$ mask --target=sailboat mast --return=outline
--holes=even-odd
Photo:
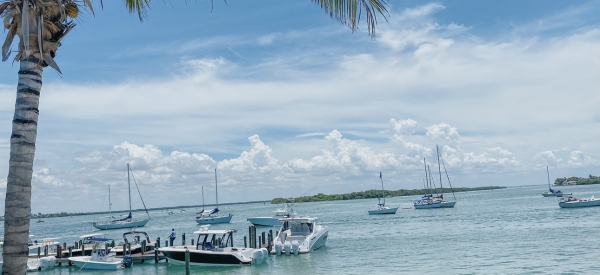
[[[425,158],[424,157],[424,162],[425,174],[426,178],[425,176],[426,182],[426,193],[429,188],[429,177],[427,171],[427,166]]]
[[[202,204],[203,208],[202,211],[204,211],[205,205],[204,196],[203,185],[202,187]]]
[[[438,168],[440,179],[440,187],[442,195],[441,194],[443,200],[443,194],[442,179],[441,170],[440,159],[439,148],[437,144],[436,146],[437,156],[438,164]]]
[[[129,207],[130,213],[129,213],[131,216],[132,209],[131,202],[131,198],[130,181],[130,168],[128,163],[127,162],[128,178],[128,185],[129,201]]]
[[[549,177],[549,173],[548,166],[547,167],[547,173],[548,181],[549,189],[551,189],[550,181]]]
[[[215,167],[215,186],[216,200],[217,210],[219,206],[218,199],[218,193],[217,178],[217,170]]]
[[[380,172],[380,177],[382,185],[382,192],[383,204],[385,204],[385,199],[384,190],[382,176],[382,172]]]
[[[110,189],[110,183],[108,186],[109,195],[108,193],[109,197],[109,219],[112,220],[112,215],[111,204]]]

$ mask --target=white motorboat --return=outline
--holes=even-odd
[[[231,214],[225,215],[219,215],[218,212],[220,211],[218,207],[219,205],[218,200],[218,196],[217,171],[215,168],[215,182],[216,204],[216,208],[209,210],[204,210],[204,197],[203,186],[202,188],[203,210],[197,214],[196,221],[197,223],[203,225],[223,223],[230,223],[233,216]]]
[[[382,173],[380,171],[380,178],[382,185],[382,193],[383,203],[381,202],[381,198],[378,198],[378,208],[374,210],[369,210],[368,213],[369,215],[382,214],[395,214],[397,211],[398,207],[392,208],[389,207],[385,205],[385,195],[384,190],[382,177]]]
[[[115,270],[120,269],[125,267],[125,263],[123,259],[115,258],[114,253],[110,253],[104,244],[109,241],[113,241],[111,239],[103,238],[90,238],[86,241],[92,242],[93,246],[91,256],[76,256],[68,258],[74,265],[82,269],[101,270]]]
[[[109,187],[109,216],[98,219],[97,221],[92,223],[95,228],[103,230],[117,229],[126,228],[131,228],[142,227],[146,225],[150,219],[147,209],[146,210],[148,217],[147,219],[133,219],[132,216],[131,195],[130,180],[130,170],[129,164],[127,164],[128,180],[129,204],[129,212],[127,216],[123,218],[117,219],[113,218],[111,209],[110,194],[110,184]],[[145,203],[144,206],[145,209]]]
[[[572,195],[572,193],[566,194],[561,191],[562,190],[552,189],[551,186],[549,177],[549,173],[548,166],[547,167],[547,171],[548,183],[549,191],[547,191],[541,194],[545,197],[562,197],[566,195]]]
[[[29,251],[29,257],[36,257],[39,255],[44,255],[46,247],[47,245],[48,249],[47,253],[50,254],[56,254],[57,245],[59,245],[58,238],[43,238],[41,242],[40,242],[36,240],[32,240],[33,235],[29,235],[29,241],[28,245]]]
[[[163,247],[158,249],[171,263],[178,264],[185,264],[185,253],[189,250],[189,259],[190,265],[205,266],[236,266],[256,264],[264,261],[268,255],[267,249],[263,248],[245,248],[233,246],[233,234],[237,230],[210,230],[206,225],[200,227],[199,231],[193,232],[198,235],[196,246],[181,246]]]
[[[562,208],[576,208],[585,207],[600,206],[600,199],[596,198],[595,199],[593,195],[591,198],[578,198],[574,196],[570,195],[566,195],[561,198],[559,202],[559,206]]]
[[[251,223],[256,226],[280,226],[283,224],[279,219],[291,217],[295,215],[293,208],[293,203],[287,203],[285,209],[281,208],[274,211],[274,215],[271,217],[253,217],[246,219]]]
[[[288,255],[293,254],[299,254],[308,253],[324,246],[328,237],[329,227],[323,226],[316,222],[317,218],[315,217],[291,217],[280,219],[282,223],[279,233],[273,241],[273,247],[270,253],[279,255],[284,254]]]

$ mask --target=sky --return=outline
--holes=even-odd
[[[439,1],[391,0],[387,20],[379,16],[375,40],[369,37],[363,16],[359,30],[354,33],[308,0],[273,1],[219,0],[213,1],[153,1],[144,22],[127,12],[122,1],[104,1],[104,7],[95,6],[95,15],[83,11],[74,30],[64,39],[55,59],[62,71],[61,75],[49,67],[44,70],[32,186],[32,213],[108,211],[108,186],[110,185],[112,210],[127,210],[127,164],[131,164],[133,208],[143,208],[136,186],[148,208],[202,204],[202,185],[207,205],[215,202],[215,168],[217,173],[219,203],[229,203],[306,195],[347,193],[381,188],[380,171],[386,190],[423,188],[424,157],[433,172],[438,170],[436,145],[439,149],[453,187],[547,185],[547,165],[551,181],[559,177],[600,175],[600,1],[516,1]],[[0,174],[8,175],[9,143],[16,91],[18,63],[2,62],[0,68]],[[6,177],[0,179],[0,191],[5,198]]]

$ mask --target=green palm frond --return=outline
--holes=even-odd
[[[344,25],[348,26],[354,33],[359,27],[362,11],[365,10],[369,35],[373,38],[375,37],[375,31],[377,24],[377,14],[381,15],[387,22],[387,17],[389,13],[387,9],[389,5],[386,0],[312,0],[315,4],[319,6],[329,13],[331,18],[334,18]]]

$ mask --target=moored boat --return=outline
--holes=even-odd
[[[142,251],[145,253],[154,250],[156,246],[156,242],[151,241],[147,233],[143,231],[134,231],[134,230],[127,232],[123,233],[124,242],[110,249],[117,257],[123,256],[123,247],[125,245],[126,253],[133,254],[141,253]]]
[[[395,214],[397,211],[398,207],[391,208],[391,207],[385,205],[385,194],[383,184],[382,176],[382,172],[380,172],[380,178],[382,185],[382,194],[383,202],[381,202],[381,198],[378,198],[378,208],[374,210],[368,210],[368,214],[370,215],[381,214]]]
[[[585,207],[600,206],[600,199],[596,198],[593,196],[590,198],[578,198],[574,196],[570,195],[565,195],[565,196],[561,198],[559,202],[559,206],[562,208],[574,208]]]
[[[281,219],[282,225],[279,231],[279,235],[273,240],[273,247],[270,253],[279,255],[284,254],[288,255],[293,254],[299,254],[308,253],[324,246],[328,237],[329,227],[319,224],[316,217],[292,217]]]
[[[104,244],[109,241],[113,241],[111,239],[103,238],[89,238],[88,241],[93,243],[93,246],[91,256],[76,256],[68,258],[74,265],[82,269],[101,270],[115,270],[123,268],[127,265],[131,265],[131,258],[128,258],[128,260],[120,259],[114,257],[114,253],[110,253]]]
[[[215,168],[215,184],[216,204],[216,208],[209,210],[204,210],[204,197],[203,186],[202,188],[203,206],[203,210],[197,214],[196,221],[198,224],[205,225],[223,223],[230,223],[233,216],[231,214],[225,215],[219,215],[219,209],[218,196],[217,171]]]
[[[232,229],[224,230],[211,230],[206,226],[201,226],[199,230],[193,233],[198,235],[197,241],[195,246],[179,246],[163,247],[158,249],[171,263],[178,264],[185,264],[185,253],[189,250],[189,261],[190,265],[205,266],[239,266],[255,264],[262,262],[266,259],[268,251],[264,248],[246,248],[233,246],[233,234],[237,231]]]
[[[570,193],[566,194],[561,191],[562,190],[552,189],[550,183],[548,166],[547,167],[548,186],[549,190],[541,194],[545,197],[562,197],[566,195],[572,195],[572,193]]]

